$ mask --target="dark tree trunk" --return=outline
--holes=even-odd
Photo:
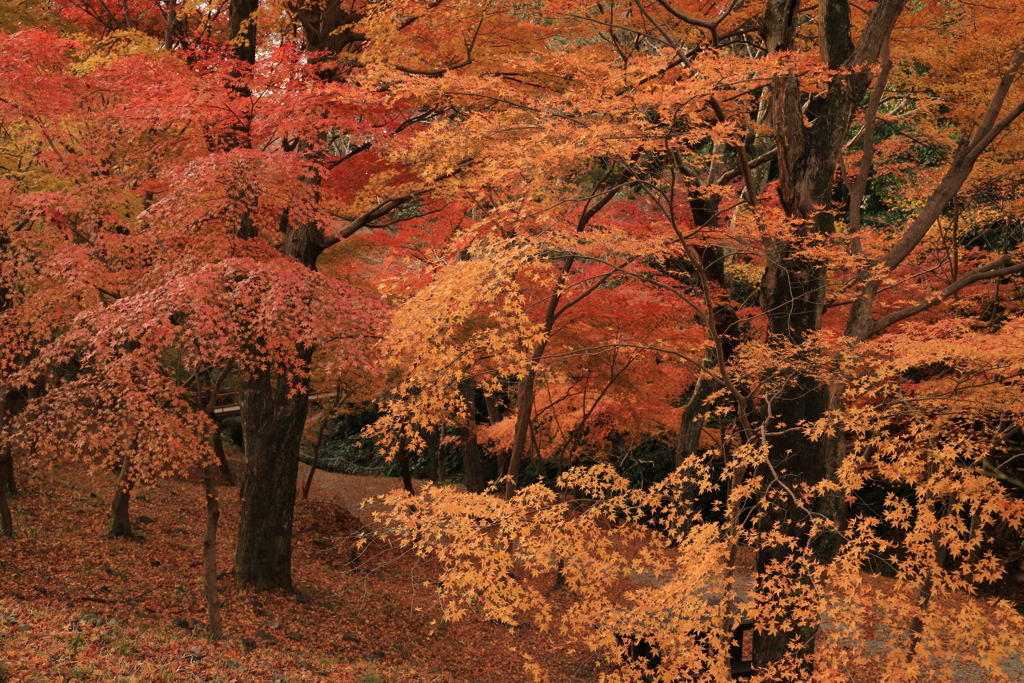
[[[206,526],[203,546],[204,586],[209,618],[209,633],[214,640],[223,640],[223,630],[218,593],[216,560],[217,554],[217,534],[220,513],[213,466],[207,464],[203,469],[204,490],[206,501]]]
[[[408,449],[404,443],[400,446],[398,456],[401,476],[403,481],[403,488],[412,495],[416,495],[413,485],[410,468],[410,461]]]
[[[329,420],[325,417],[320,423],[317,432],[317,438],[314,446],[313,459],[311,464],[309,473],[302,489],[302,500],[308,499],[309,492],[314,475],[317,470],[319,459],[319,454],[322,448],[325,430]],[[336,396],[335,403],[335,408],[340,397],[340,393]]]
[[[425,435],[428,463],[429,477],[435,484],[443,482],[445,475],[444,459],[441,450],[440,445],[442,438],[442,433],[440,428],[433,432]]]
[[[483,471],[476,434],[475,415],[475,382],[471,379],[465,379],[460,383],[459,388],[467,407],[468,415],[459,428],[460,439],[463,453],[463,466],[466,483],[467,491],[473,493],[480,493],[486,490],[486,482]]]
[[[364,16],[363,15],[346,11],[341,0],[300,0],[297,4],[296,17],[302,25],[308,51],[314,52],[324,52],[335,55],[350,48],[354,44],[365,40],[365,35],[351,31],[351,26]]]
[[[242,503],[234,566],[235,580],[260,587],[293,590],[291,575],[291,542],[301,440],[308,411],[308,381],[299,381],[301,392],[293,393],[286,374],[279,368],[272,367],[257,371],[242,372],[239,387],[243,434],[247,461],[240,492]],[[281,228],[285,233],[283,255],[294,258],[311,270],[315,270],[317,259],[329,243],[314,223],[292,225],[284,215]],[[308,365],[312,358],[314,348],[296,350],[297,359]]]
[[[488,417],[488,421],[493,426],[503,419],[496,400],[493,395],[484,394],[484,399]]]
[[[3,465],[5,481],[5,490],[14,496],[18,493],[15,476],[13,455],[8,451],[3,459]]]
[[[111,538],[121,537],[134,538],[129,516],[129,509],[132,483],[130,476],[130,460],[128,455],[123,455],[119,476],[111,507],[111,524],[106,537]]]
[[[271,370],[263,370],[254,374],[244,375],[240,382],[240,397],[242,408],[242,423],[247,461],[241,488],[242,504],[234,568],[235,580],[260,587],[293,590],[291,576],[291,542],[300,446],[308,407],[308,396],[304,392],[289,397],[290,386],[284,374]],[[299,353],[306,363],[312,358],[312,350]]]
[[[11,460],[10,452],[6,451],[3,457],[4,461],[4,465],[0,470],[0,526],[4,535],[8,537],[13,537],[13,520],[7,497],[7,493],[10,480],[6,463]]]
[[[311,486],[318,464],[320,448],[318,446],[314,453],[312,462],[310,465],[310,470],[305,482],[304,483],[302,489],[302,499],[307,500]]]
[[[810,243],[834,233],[834,217],[830,210],[837,171],[852,120],[873,78],[870,66],[875,64],[906,0],[881,0],[873,8],[856,46],[850,38],[850,6],[847,0],[822,0],[818,6],[821,59],[831,68],[846,69],[833,76],[825,93],[806,100],[796,73],[776,77],[769,86],[770,121],[778,147],[779,198],[787,216],[801,221],[796,237]],[[768,257],[761,288],[761,304],[772,336],[798,345],[821,328],[828,264],[799,257],[789,240],[769,239],[765,245]],[[768,486],[781,488],[770,469],[774,468],[785,485],[801,496],[806,487],[830,477],[841,453],[827,451],[837,444],[813,443],[801,433],[793,432],[769,439],[771,465],[764,472]],[[770,407],[773,431],[781,424],[789,426],[822,418],[830,402],[829,389],[811,377],[794,376],[786,393],[774,399]],[[799,17],[797,0],[768,0],[762,23],[766,45],[770,52],[792,50]],[[789,651],[789,642],[796,638],[801,654],[811,654],[817,624],[773,633],[762,631],[755,633],[754,663],[757,668],[781,661]],[[802,541],[811,530],[806,508],[787,494],[764,511],[758,526],[763,533],[775,528]],[[785,545],[759,547],[756,566],[760,578],[774,562],[794,561],[800,551]],[[806,576],[788,576],[797,591],[805,584]]]
[[[0,487],[0,491],[8,491],[13,495],[17,495],[17,488],[14,473],[13,455],[9,448],[5,448],[0,464],[3,471],[4,481]],[[0,408],[0,428],[1,430],[16,412],[18,401],[18,391],[6,391]],[[1,296],[4,290],[0,290]]]
[[[215,454],[218,460],[220,472],[224,475],[229,484],[233,486],[236,484],[224,451],[222,438],[219,431],[215,431],[212,440],[212,446]]]
[[[255,62],[256,50],[256,21],[253,15],[258,9],[258,0],[231,0],[229,8],[229,39],[237,43],[234,49],[237,58],[251,64]]]

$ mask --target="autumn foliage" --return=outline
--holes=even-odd
[[[606,680],[727,680],[735,629],[753,622],[753,681],[848,680],[869,663],[882,680],[943,679],[948,599],[1002,580],[1024,521],[1021,273],[1020,116],[1024,111],[1024,18],[1016,0],[921,2],[659,0],[620,3],[390,0],[377,3],[232,1],[219,9],[187,3],[84,1],[2,6],[0,42],[0,384],[4,399],[0,452],[9,485],[17,467],[120,468],[120,492],[204,468],[207,500],[206,597],[212,611],[217,603],[215,466],[226,468],[216,406],[226,391],[237,397],[246,451],[234,576],[239,583],[291,591],[294,484],[303,440],[323,446],[328,420],[347,411],[371,414],[361,438],[400,466],[413,501],[396,494],[377,518],[380,534],[439,564],[438,596],[452,621],[474,614],[508,625],[557,630],[617,663],[643,640],[657,656],[608,668]],[[954,629],[989,680],[1011,680],[1021,645],[1021,617],[1006,600],[959,610]],[[412,485],[411,468],[455,448],[465,488]],[[879,591],[864,580],[868,569],[892,577],[896,588]],[[544,663],[526,661],[529,672],[543,679]],[[1009,627],[992,633],[993,614]]]

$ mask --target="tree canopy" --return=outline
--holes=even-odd
[[[215,462],[214,396],[228,384],[238,390],[246,455],[235,579],[291,591],[291,530],[298,460],[311,394],[356,385],[377,404],[364,438],[408,470],[409,459],[458,441],[467,491],[431,486],[381,519],[390,531],[445,566],[440,591],[457,619],[470,604],[503,623],[551,625],[548,597],[530,577],[549,572],[572,591],[576,606],[563,627],[614,653],[631,634],[658,643],[661,681],[691,673],[724,681],[734,627],[753,618],[756,680],[840,680],[844,670],[875,659],[891,679],[926,673],[936,650],[934,596],[974,589],[1004,571],[991,539],[1020,532],[1024,503],[1018,457],[1024,440],[1020,115],[1024,112],[1024,12],[1016,0],[849,3],[845,0],[636,0],[624,2],[470,0],[284,3],[74,0],[0,5],[0,373],[3,456],[34,466],[74,460],[123,468],[125,487]],[[861,571],[881,562],[906,590],[891,600],[886,652],[857,645],[857,609],[879,598],[863,591]],[[980,614],[961,613],[963,634],[978,641],[978,661],[998,678],[1005,653],[1020,645],[1021,619],[1006,602],[992,604],[1016,630],[984,633]],[[758,558],[750,583],[736,575],[736,554],[749,546]],[[673,464],[654,472],[641,453],[655,447]],[[608,597],[622,579],[639,581],[625,602]],[[620,676],[643,676],[641,662]]]

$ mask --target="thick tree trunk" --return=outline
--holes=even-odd
[[[241,490],[242,503],[234,569],[236,581],[262,587],[282,588],[291,592],[291,541],[298,466],[298,454],[308,408],[308,394],[301,393],[289,396],[290,386],[284,375],[272,370],[264,370],[243,377],[240,383],[240,397],[242,408],[242,423],[247,459]],[[311,350],[299,354],[307,363],[312,355]]]
[[[234,566],[235,580],[260,587],[293,590],[291,575],[291,541],[300,447],[308,409],[308,381],[300,381],[301,393],[293,393],[286,374],[277,367],[242,373],[239,389],[243,433],[247,461],[240,492],[242,503]],[[284,255],[294,258],[311,270],[315,270],[318,257],[329,244],[314,223],[290,225],[286,217],[281,221],[285,232]],[[308,365],[313,357],[314,349],[297,349],[296,358]]]
[[[834,75],[825,94],[805,99],[797,73],[776,77],[769,86],[769,112],[778,148],[779,198],[787,215],[800,221],[795,237],[809,243],[834,233],[834,217],[830,210],[837,169],[853,117],[873,77],[868,65],[876,63],[906,0],[881,0],[873,8],[856,46],[851,40],[850,6],[847,0],[823,0],[818,5],[821,59],[831,68],[848,68]],[[771,239],[765,243],[768,260],[761,287],[761,306],[768,320],[770,335],[798,345],[821,328],[826,292],[827,264],[800,257],[789,240]],[[769,439],[770,461],[763,467],[767,485],[780,490],[784,486],[802,496],[805,488],[833,476],[843,451],[836,442],[814,443],[797,431]],[[770,430],[819,419],[830,405],[829,389],[810,377],[794,376],[784,394],[772,401]],[[790,640],[797,640],[799,654],[810,655],[818,624],[755,634],[754,663],[757,668],[781,661],[790,651]],[[762,23],[766,45],[771,52],[792,50],[799,17],[797,0],[768,0]],[[757,528],[765,534],[776,529],[802,542],[811,531],[806,507],[787,492],[763,513]],[[785,545],[759,547],[757,563],[758,577],[765,577],[767,568],[779,563],[800,567],[800,551]],[[796,573],[788,577],[795,592],[806,587],[806,577]]]
[[[130,477],[130,460],[128,455],[123,455],[119,478],[111,506],[111,524],[106,537],[111,538],[121,537],[134,538],[129,516],[129,509],[132,483]]]
[[[209,618],[209,633],[214,640],[223,640],[223,630],[218,593],[216,560],[217,552],[217,534],[220,513],[216,487],[214,469],[212,465],[205,465],[203,469],[204,490],[206,501],[206,526],[203,547],[204,579],[204,586]]]
[[[256,41],[257,30],[255,13],[258,9],[258,0],[231,0],[229,7],[229,39],[235,43],[234,51],[238,59],[249,62],[251,64],[255,62],[256,50],[257,46]]]

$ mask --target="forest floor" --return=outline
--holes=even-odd
[[[513,629],[475,617],[446,623],[435,592],[437,567],[372,535],[372,506],[360,507],[362,500],[401,487],[401,480],[317,473],[309,500],[297,502],[293,551],[293,573],[298,594],[258,592],[236,586],[228,577],[220,582],[226,640],[217,643],[208,638],[202,584],[202,543],[205,512],[201,484],[175,478],[138,492],[132,501],[131,517],[137,521],[139,540],[103,539],[116,476],[66,468],[23,474],[18,495],[11,500],[16,526],[15,539],[0,538],[0,682],[111,681],[138,683],[154,681],[337,681],[343,683],[478,683],[531,681],[523,663],[539,661],[551,682],[594,681],[610,669],[600,656],[573,639],[527,626]],[[237,488],[221,488],[220,569],[230,569],[239,510]],[[954,681],[985,681],[980,672],[958,669]],[[865,670],[851,678],[859,683],[878,679]],[[557,609],[568,608],[568,599],[554,594]]]
[[[556,681],[593,681],[601,658],[575,643],[529,626],[513,629],[477,618],[445,623],[434,589],[435,567],[387,543],[373,540],[357,549],[367,527],[348,510],[359,511],[359,500],[402,486],[399,479],[329,475],[314,483],[310,500],[297,502],[293,546],[293,575],[298,595],[238,588],[229,578],[219,581],[226,640],[214,643],[207,635],[202,580],[202,545],[206,511],[200,483],[168,479],[133,496],[131,518],[138,521],[139,540],[104,539],[116,477],[103,471],[90,477],[84,468],[23,474],[18,495],[11,499],[16,538],[0,538],[0,679],[3,683],[57,681],[331,681],[360,683],[407,682],[512,682],[533,680],[523,669],[524,657],[538,658]],[[222,487],[218,563],[223,571],[231,567],[239,509],[237,488]]]

